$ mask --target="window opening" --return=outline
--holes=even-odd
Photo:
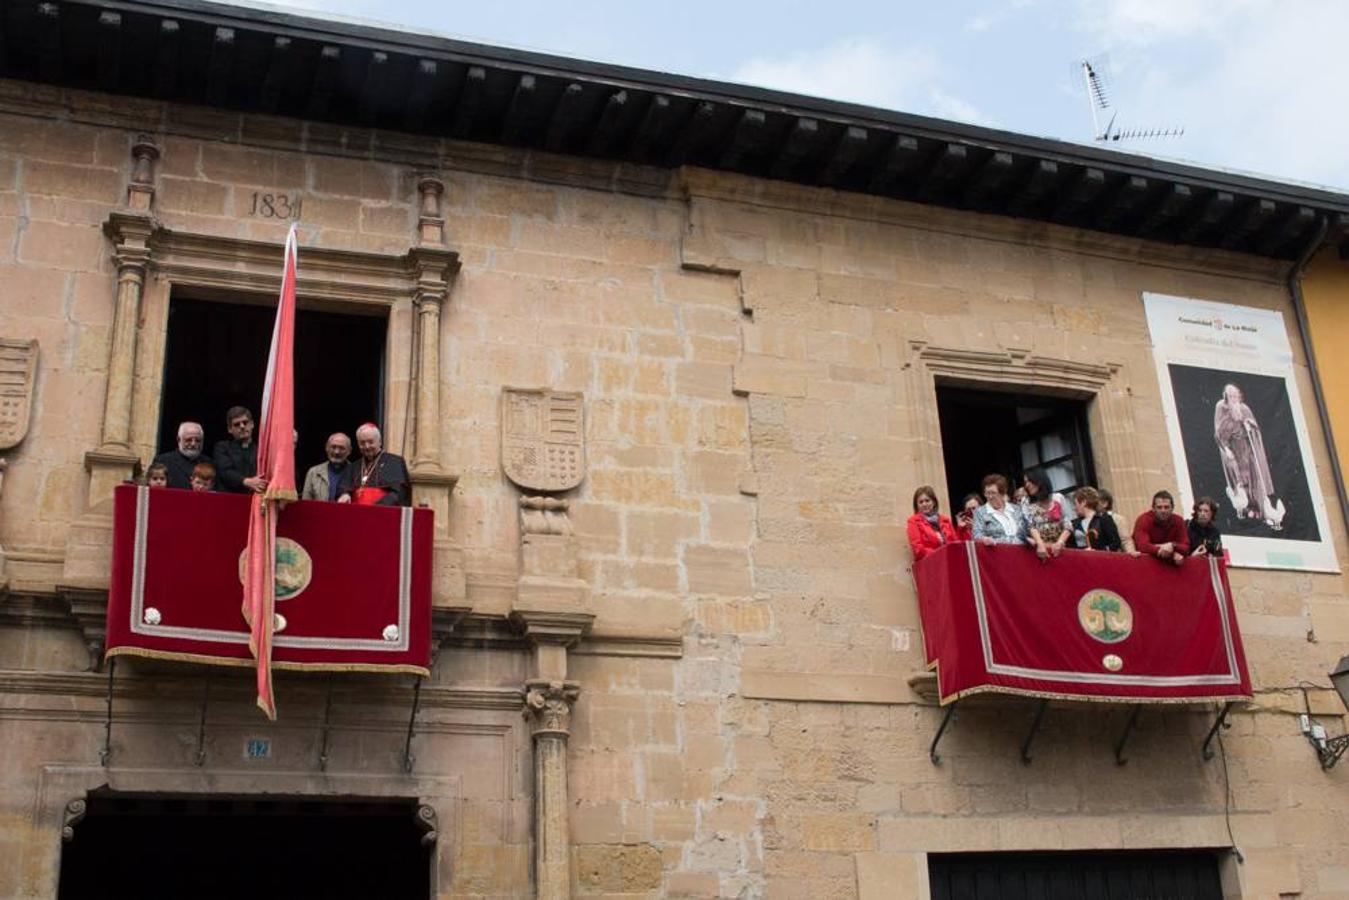
[[[1003,390],[983,390],[938,384],[936,390],[949,502],[956,505],[967,493],[979,493],[981,478],[990,473],[1005,474],[1016,486],[1026,470],[1039,465],[1046,470],[1056,491],[1065,492],[1096,482],[1087,422],[1087,400]]]
[[[170,302],[157,445],[157,453],[175,449],[177,424],[188,420],[202,423],[206,433],[205,453],[209,456],[215,442],[228,437],[223,417],[230,406],[244,405],[258,416],[275,316],[274,300],[237,294],[222,299],[174,295]],[[295,418],[301,441],[296,449],[296,477],[301,480],[307,468],[324,460],[325,437],[337,430],[354,437],[354,428],[367,421],[383,423],[384,360],[387,325],[387,314],[306,308],[297,309],[295,333]]]
[[[928,861],[932,900],[1023,900],[1027,898],[1097,898],[1101,900],[1138,900],[1143,897],[1173,900],[1223,900],[1219,862],[1225,850],[1184,850],[929,854]]]
[[[62,850],[58,900],[121,897],[155,900],[173,898],[305,897],[423,899],[429,897],[433,846],[423,847],[416,817],[419,802],[410,799],[245,797],[122,793],[101,789],[87,795],[87,812]]]

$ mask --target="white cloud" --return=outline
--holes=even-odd
[[[728,76],[733,81],[824,98],[860,103],[887,109],[986,123],[988,119],[977,107],[954,94],[944,86],[944,73],[937,55],[924,48],[888,48],[872,38],[848,38],[823,47],[774,57],[761,57],[744,62]]]

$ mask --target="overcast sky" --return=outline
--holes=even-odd
[[[573,0],[455,3],[448,0],[285,0],[271,4],[314,14],[355,18],[467,39],[665,71],[754,84],[1086,143],[1092,138],[1092,119],[1075,62],[1105,56],[1117,123],[1127,128],[1185,127],[1185,136],[1111,144],[1117,148],[1349,190],[1349,111],[1344,100],[1349,78],[1349,0],[1002,0],[938,3],[850,0],[750,2],[703,0],[657,3],[639,0]]]

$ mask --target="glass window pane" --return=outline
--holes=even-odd
[[[1021,455],[1022,465],[1025,468],[1029,468],[1038,464],[1040,460],[1036,441],[1031,440],[1022,442],[1020,451]]]
[[[1072,487],[1076,487],[1076,472],[1073,464],[1069,462],[1056,464],[1046,469],[1047,473],[1055,491],[1062,491]]]
[[[1042,450],[1042,459],[1053,459],[1071,455],[1073,451],[1069,442],[1063,433],[1050,433],[1043,436],[1041,440]]]

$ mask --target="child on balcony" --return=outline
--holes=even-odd
[[[194,492],[211,492],[215,491],[216,470],[213,464],[206,462],[200,462],[194,467],[190,478],[191,488]]]
[[[164,487],[168,487],[168,470],[165,464],[156,462],[151,464],[146,470],[145,475],[147,486],[153,488]]]

